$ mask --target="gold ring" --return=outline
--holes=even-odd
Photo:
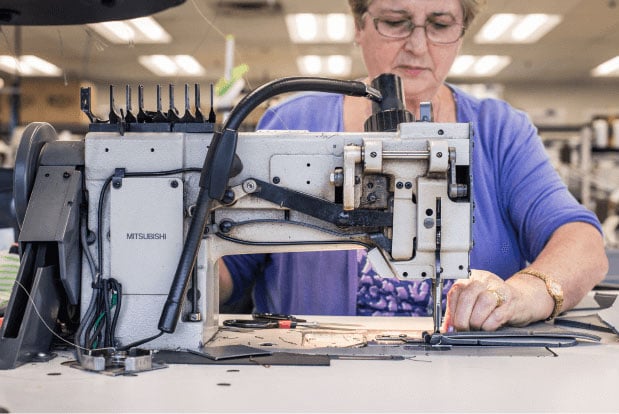
[[[506,300],[505,295],[496,290],[492,289],[488,289],[488,292],[493,294],[494,295],[496,299],[496,303],[495,307],[500,307]]]

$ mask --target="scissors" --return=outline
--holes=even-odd
[[[286,329],[293,329],[299,326],[316,326],[316,323],[307,323],[306,319],[301,319],[291,315],[272,313],[256,313],[252,314],[252,319],[239,319],[225,320],[223,323],[224,326],[232,327],[256,329],[271,329],[275,328]]]
[[[254,313],[252,315],[253,319],[258,320],[287,320],[295,322],[303,322],[301,323],[308,322],[304,319],[298,318],[292,315],[283,314],[275,313]]]
[[[225,320],[223,323],[224,326],[231,327],[253,329],[273,329],[277,328],[282,329],[293,329],[297,327],[323,328],[326,329],[343,329],[347,330],[359,325],[337,324],[328,324],[324,325],[317,322],[308,322],[304,319],[298,318],[292,315],[269,313],[255,313],[251,315],[253,319],[237,319]]]

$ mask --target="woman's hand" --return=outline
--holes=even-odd
[[[544,284],[534,278],[528,279],[516,275],[506,281],[491,272],[480,270],[473,270],[469,279],[458,280],[452,287],[447,296],[447,307],[442,329],[444,332],[478,330],[493,331],[505,325],[522,326],[543,318],[541,315],[548,314],[552,311],[553,301],[547,293]]]
[[[555,305],[543,279],[524,273],[517,273],[504,281],[496,275],[488,271],[472,270],[470,279],[458,280],[449,291],[447,298],[447,307],[442,330],[478,330],[493,331],[504,325],[522,326],[548,318],[553,312]],[[608,271],[608,263],[601,234],[595,227],[587,223],[573,222],[559,227],[530,267],[549,276],[562,286],[564,297],[562,311],[572,309],[598,283],[602,280]]]

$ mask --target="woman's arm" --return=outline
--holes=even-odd
[[[226,303],[230,298],[232,294],[234,286],[232,278],[230,273],[223,259],[219,259],[218,265],[219,267],[219,303]]]
[[[445,319],[443,328],[461,330],[495,330],[504,325],[523,326],[549,317],[554,310],[554,300],[548,292],[544,281],[538,277],[523,273],[517,273],[504,281],[490,272],[474,270],[470,279],[458,281],[449,292]],[[527,268],[546,275],[562,286],[564,299],[562,310],[571,309],[598,283],[603,279],[608,270],[608,263],[601,234],[595,227],[587,223],[573,222],[559,227],[553,234],[540,254]]]

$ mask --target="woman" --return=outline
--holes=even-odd
[[[479,0],[348,0],[356,22],[355,42],[361,48],[368,75],[366,82],[383,73],[394,73],[402,78],[407,109],[418,117],[420,102],[431,101],[436,122],[472,122],[475,144],[473,161],[475,221],[473,228],[474,247],[471,252],[472,277],[444,286],[449,291],[443,330],[494,330],[504,325],[524,325],[551,317],[576,305],[589,290],[604,277],[608,266],[598,220],[571,196],[551,166],[540,139],[525,115],[498,100],[478,100],[445,83],[446,76],[462,45],[462,37],[479,9]],[[226,266],[221,279],[222,300],[237,296],[245,284],[254,283],[254,301],[258,311],[309,314],[376,314],[427,315],[432,308],[429,282],[410,282],[382,279],[373,271],[362,254],[348,252],[297,253],[237,256],[225,259]],[[307,94],[297,96],[268,111],[259,124],[259,129],[306,129],[312,131],[362,131],[364,121],[371,113],[371,103],[365,99],[329,94]]]

